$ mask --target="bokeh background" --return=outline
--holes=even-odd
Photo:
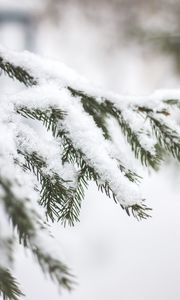
[[[44,56],[60,60],[86,77],[95,85],[126,95],[147,95],[158,89],[179,89],[180,81],[180,2],[176,0],[65,0],[0,0],[0,43],[13,50],[29,50]],[[27,300],[41,299],[46,300],[121,300],[180,300],[180,165],[169,158],[158,173],[147,170],[140,170],[143,176],[142,191],[147,200],[148,205],[153,208],[152,218],[146,221],[139,222],[125,215],[118,205],[98,192],[93,184],[89,188],[82,205],[81,222],[72,228],[64,228],[59,224],[53,224],[52,231],[58,241],[60,251],[76,276],[77,285],[73,292],[58,291],[55,285],[43,275],[29,253],[18,247],[15,268],[15,273],[21,284]],[[20,87],[13,84],[1,75],[0,80],[1,91],[8,92],[13,91]]]

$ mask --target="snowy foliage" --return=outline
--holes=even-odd
[[[12,95],[1,95],[0,120],[0,239],[0,276],[0,291],[5,299],[18,299],[22,294],[14,278],[10,272],[12,266],[14,241],[18,235],[21,244],[30,249],[44,271],[50,274],[60,287],[71,288],[73,283],[73,278],[65,264],[61,262],[47,225],[48,220],[59,221],[64,225],[73,225],[78,220],[82,201],[89,181],[94,181],[100,190],[104,192],[123,208],[128,215],[132,215],[138,219],[148,218],[150,209],[145,204],[139,188],[140,177],[134,167],[134,160],[139,159],[143,165],[157,169],[167,153],[171,154],[180,161],[180,130],[173,117],[173,110],[180,108],[180,91],[167,91],[159,92],[145,98],[125,97],[93,87],[89,82],[61,63],[48,60],[27,52],[17,53],[9,51],[0,47],[0,68],[11,78],[24,84],[24,89]],[[132,154],[130,158],[128,151],[130,147]]]

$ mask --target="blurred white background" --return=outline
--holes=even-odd
[[[179,20],[180,4],[176,1],[109,0],[48,0],[0,0],[0,40],[3,45],[15,50],[22,50],[26,49],[54,59],[58,59],[88,78],[92,83],[122,94],[137,95],[145,95],[161,88],[179,88],[179,67],[180,49]],[[27,300],[41,299],[66,300],[153,300],[180,300],[180,235],[179,231],[180,225],[180,166],[174,162],[168,161],[158,173],[143,170],[142,193],[153,210],[151,219],[141,222],[128,217],[114,202],[97,191],[95,186],[90,186],[82,206],[81,221],[73,228],[64,228],[59,224],[54,224],[52,230],[59,244],[60,250],[76,277],[77,285],[71,293],[59,291],[49,278],[45,278],[29,253],[20,248],[18,249],[15,273],[21,284]],[[3,89],[9,90],[9,85],[0,83]]]

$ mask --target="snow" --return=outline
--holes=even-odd
[[[38,83],[38,85],[27,88],[13,95],[6,95],[2,103],[6,102],[9,107],[13,105],[15,109],[24,106],[30,109],[39,109],[46,110],[51,107],[59,109],[66,112],[63,120],[59,123],[59,129],[64,130],[72,142],[75,148],[81,150],[88,164],[95,169],[100,176],[104,183],[108,182],[112,190],[116,195],[119,202],[125,206],[130,206],[136,203],[141,203],[141,194],[137,185],[129,184],[128,180],[119,169],[118,158],[126,169],[128,168],[129,162],[123,146],[117,159],[117,145],[108,141],[103,137],[102,130],[97,127],[92,117],[84,111],[81,103],[80,98],[72,96],[67,87],[71,87],[91,95],[95,97],[97,102],[102,103],[106,98],[120,111],[124,119],[129,125],[131,129],[137,136],[142,147],[153,155],[155,154],[156,139],[152,134],[149,121],[136,112],[137,107],[144,105],[153,111],[162,110],[167,108],[167,104],[163,103],[164,99],[180,98],[180,91],[158,91],[147,97],[135,97],[119,95],[111,92],[103,92],[101,88],[92,86],[90,82],[63,64],[56,61],[52,61],[46,58],[42,58],[26,51],[21,53],[10,51],[1,47],[0,53],[5,60],[10,62],[16,66],[20,66],[29,72]],[[58,141],[53,139],[51,135],[41,128],[35,130],[30,123],[22,121],[20,117],[16,117],[13,126],[17,127],[14,131],[14,137],[11,137],[12,141],[16,137],[16,143],[26,152],[30,152],[37,151],[42,158],[47,162],[47,168],[46,172],[55,172],[64,179],[70,180],[73,186],[76,181],[77,171],[75,166],[67,165],[63,166],[61,161],[62,151]],[[38,142],[41,138],[41,143]]]
[[[176,89],[177,90],[169,89],[157,90],[149,95],[140,95],[136,96],[126,95],[122,95],[109,91],[107,91],[98,86],[94,86],[91,82],[63,63],[62,63],[57,60],[52,60],[45,56],[36,55],[28,51],[24,51],[20,53],[16,52],[0,46],[0,54],[5,60],[10,62],[16,66],[20,66],[26,70],[29,71],[32,76],[37,79],[39,84],[50,83],[57,84],[59,87],[70,86],[75,89],[82,91],[95,97],[97,101],[102,102],[106,99],[110,100],[117,108],[122,109],[128,106],[132,103],[135,105],[139,105],[143,106],[144,104],[148,107],[156,110],[161,108],[163,104],[163,100],[172,99],[180,99],[180,90]]]
[[[40,123],[36,124],[36,128],[31,127],[35,125],[33,121],[28,124],[20,123],[19,121],[17,132],[17,141],[18,149],[25,153],[31,153],[35,152],[39,154],[42,159],[46,162],[46,166],[43,169],[44,174],[49,174],[50,176],[56,173],[64,180],[67,181],[66,185],[71,187],[75,185],[76,181],[76,171],[73,165],[67,163],[63,165],[61,160],[62,154],[62,150],[58,142],[52,136]],[[38,141],[41,140],[41,143]]]
[[[9,101],[16,103],[17,106],[24,105],[29,108],[36,108],[47,109],[50,105],[54,107],[58,108],[67,113],[61,123],[61,125],[68,134],[76,149],[80,149],[85,155],[88,162],[98,173],[105,182],[109,182],[120,203],[124,205],[131,205],[141,201],[141,196],[136,186],[129,185],[128,179],[122,174],[115,159],[111,158],[111,149],[108,143],[103,136],[101,130],[95,124],[92,117],[87,114],[83,109],[79,99],[73,97],[67,89],[60,88],[53,84],[46,84],[46,85],[34,87],[21,92],[14,96],[9,97]],[[47,142],[39,144],[39,136],[36,142],[33,142],[36,136],[35,132],[33,132],[27,142],[23,141],[20,146],[24,147],[24,143],[29,146],[26,150],[31,152],[37,149],[40,154],[44,157],[43,152],[52,153],[51,157],[55,162],[48,161],[48,165],[59,165],[58,156],[56,150],[52,150],[48,149],[48,144],[46,147]],[[125,157],[123,161],[127,161]],[[62,177],[62,172],[59,173]],[[46,155],[47,158],[50,155]]]
[[[0,144],[2,145],[0,149],[0,175],[8,181],[12,183],[12,189],[15,196],[22,202],[29,194],[30,202],[26,203],[27,207],[31,206],[37,209],[37,205],[39,193],[33,189],[38,183],[34,175],[25,172],[18,166],[14,164],[14,160],[18,158],[23,161],[23,157],[19,158],[17,151],[19,149],[26,153],[31,153],[36,152],[47,163],[43,171],[47,174],[57,173],[62,178],[68,182],[66,187],[76,187],[76,182],[78,171],[79,171],[76,165],[62,163],[62,157],[63,151],[60,139],[55,139],[50,131],[49,132],[37,121],[31,120],[27,120],[15,112],[17,108],[25,107],[29,109],[37,109],[46,110],[52,108],[59,109],[65,113],[63,120],[59,121],[58,126],[58,130],[64,130],[75,148],[83,153],[86,163],[95,170],[100,177],[101,183],[107,183],[121,205],[127,207],[137,204],[142,204],[142,196],[139,187],[128,180],[121,171],[119,167],[119,161],[128,170],[133,164],[127,153],[125,144],[118,145],[115,138],[110,141],[104,138],[102,130],[96,126],[94,118],[84,111],[80,97],[73,97],[67,87],[71,87],[91,95],[101,104],[106,98],[118,109],[121,111],[123,117],[138,137],[142,147],[154,155],[156,141],[151,132],[151,128],[149,122],[137,112],[137,106],[145,105],[146,107],[151,108],[154,113],[158,110],[166,109],[168,105],[162,102],[168,99],[180,99],[180,91],[159,91],[147,97],[134,97],[119,95],[109,92],[104,92],[98,87],[93,87],[88,81],[78,74],[61,63],[41,58],[26,51],[21,54],[7,50],[1,47],[0,54],[7,62],[11,62],[16,66],[20,66],[29,72],[37,81],[38,85],[26,88],[15,94],[2,95],[0,101],[1,105],[0,110],[1,117],[0,124]],[[117,132],[114,124],[114,120],[107,119],[107,126],[112,130],[111,135],[117,137]],[[35,246],[41,245],[41,234],[31,239]],[[179,131],[168,119],[169,126],[175,128],[179,134]],[[42,209],[42,219],[45,217]]]

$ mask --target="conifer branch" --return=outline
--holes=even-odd
[[[70,290],[72,290],[72,288],[75,283],[74,279],[67,266],[60,261],[45,252],[41,249],[37,247],[33,250],[34,255],[35,255],[38,262],[43,272],[50,275],[51,279],[55,281],[58,285],[60,288],[64,288]]]
[[[90,180],[94,181],[101,192],[118,202],[128,215],[132,215],[139,220],[149,217],[150,209],[144,204],[144,200],[128,201],[129,193],[124,192],[125,179],[121,175],[125,176],[131,183],[137,183],[140,177],[126,165],[126,160],[112,151],[108,147],[113,140],[113,136],[107,124],[107,119],[110,117],[116,121],[136,158],[140,160],[143,165],[157,169],[163,157],[163,150],[169,151],[180,162],[180,133],[169,123],[163,120],[170,115],[171,106],[180,108],[180,99],[172,99],[162,100],[161,105],[156,108],[146,105],[128,104],[125,109],[110,97],[100,97],[92,95],[84,90],[80,90],[71,86],[71,81],[63,86],[60,76],[47,68],[47,74],[43,74],[43,69],[36,73],[36,59],[32,58],[32,68],[26,62],[27,57],[20,63],[21,59],[16,62],[16,53],[13,60],[6,59],[1,52],[0,59],[0,67],[10,78],[15,79],[24,84],[29,91],[34,90],[36,96],[36,88],[31,89],[32,86],[39,86],[41,92],[41,83],[52,81],[55,77],[55,95],[66,96],[72,106],[68,106],[62,99],[54,105],[46,101],[44,107],[20,105],[13,101],[15,112],[23,117],[39,121],[47,130],[52,132],[52,137],[58,142],[62,152],[61,160],[62,165],[71,164],[75,167],[77,174],[72,178],[73,184],[68,180],[64,180],[65,177],[60,175],[48,166],[48,156],[37,152],[33,147],[27,147],[26,151],[16,145],[17,157],[13,160],[21,169],[23,175],[30,172],[34,174],[40,184],[39,195],[39,204],[44,207],[47,215],[52,221],[57,220],[64,225],[68,224],[72,225],[79,220],[80,209]],[[13,227],[17,231],[20,243],[30,249],[44,272],[48,273],[60,286],[70,289],[73,282],[69,269],[60,261],[38,244],[38,230],[45,230],[37,213],[25,205],[31,201],[27,198],[23,199],[14,194],[12,186],[14,182],[6,181],[1,175],[0,184],[4,192],[1,197],[7,214]],[[22,294],[15,280],[7,269],[0,268],[0,292],[6,300],[17,300]],[[86,135],[82,134],[80,126],[76,126],[76,109],[74,109],[77,99],[78,106],[77,113],[85,119],[84,123],[86,130],[91,129],[93,137],[85,147]],[[129,123],[127,109],[131,109],[130,116],[143,117],[145,121],[148,120],[147,126],[143,131],[141,119],[137,130]],[[88,147],[98,140],[102,143],[101,150],[105,149],[102,161],[98,146],[93,148],[93,155],[88,153]],[[73,139],[73,130],[67,125],[66,121],[72,121],[75,114],[74,126],[80,131],[80,135]],[[122,188],[119,187],[115,177],[113,171],[117,174],[117,178],[122,180]],[[143,134],[146,138],[153,137],[148,144],[142,142]],[[110,169],[114,182],[107,174]],[[77,139],[82,136],[82,143],[78,144]],[[62,103],[67,110],[60,109]],[[114,163],[114,168],[108,167]],[[132,206],[127,204],[136,202]],[[69,112],[69,120],[67,117]],[[106,167],[102,167],[104,163]]]
[[[158,161],[153,156],[144,149],[142,149],[137,137],[131,130],[127,123],[123,120],[121,112],[117,110],[109,100],[105,100],[100,105],[94,97],[89,96],[82,92],[69,87],[66,88],[71,92],[72,96],[80,97],[85,111],[89,113],[94,119],[95,123],[103,130],[105,138],[109,137],[108,131],[105,126],[105,121],[104,116],[110,114],[117,119],[125,136],[127,136],[128,141],[131,145],[136,157],[138,158],[141,153],[141,162],[155,167],[155,161]],[[72,201],[72,197],[68,199],[71,200],[66,202],[64,213],[60,215],[59,220],[62,216],[66,224],[64,216],[67,216],[67,219],[70,220],[69,216],[70,216],[75,206],[76,215],[74,214],[72,219],[74,219],[68,223],[74,224],[74,220],[77,220],[81,205],[82,196],[84,195],[84,186],[87,186],[87,182],[85,176],[81,176],[81,182],[85,182],[85,185],[80,184],[77,190],[74,199],[79,201]],[[64,149],[66,149],[65,153],[62,158],[65,161],[74,162],[80,166],[80,161],[87,165],[86,161],[82,158],[82,154],[79,150],[75,150],[72,143],[69,139],[65,138],[65,132],[62,130],[58,130],[57,136],[61,137],[64,136]],[[43,122],[47,129],[51,129],[50,128],[51,121],[47,120],[47,114],[43,111],[43,115],[37,110],[32,112],[24,107],[22,108],[18,108],[17,112],[27,117],[34,118]],[[114,194],[110,188],[107,182],[103,184],[98,184],[99,175],[94,171],[89,173],[89,167],[87,167],[89,179],[93,176],[97,186],[101,186],[100,190],[105,192],[107,196],[113,195],[113,199],[116,198]],[[9,67],[17,72],[13,72],[14,77],[18,80],[20,80],[18,74],[23,74],[24,68],[18,68],[18,71],[12,63]],[[33,76],[29,75],[26,86],[36,85],[38,80],[31,80]],[[54,137],[56,135],[58,119],[54,118],[53,133]],[[132,181],[133,179],[133,172],[129,171],[124,175]],[[140,218],[141,218],[143,207],[136,207],[136,211],[140,210]],[[130,210],[126,207],[126,211],[129,216]],[[124,167],[120,164],[120,169],[124,171]],[[132,205],[131,209],[133,213],[134,209]],[[4,69],[7,74],[9,70]],[[81,158],[79,161],[79,156]],[[136,214],[132,214],[135,216]]]
[[[149,115],[148,116],[151,121],[153,129],[161,147],[169,152],[175,158],[179,161],[180,161],[180,137],[176,131],[171,128],[166,124],[162,121],[158,120],[155,116]]]
[[[19,237],[19,242],[23,244],[25,247],[28,246],[29,242],[29,238],[34,234],[34,227],[32,221],[29,216],[26,210],[25,203],[16,197],[11,188],[11,183],[7,181],[4,181],[3,178],[0,178],[0,185],[3,189],[4,190],[4,194],[2,198],[4,205],[6,211],[9,217],[13,227],[14,228],[16,229]]]
[[[49,107],[49,108],[45,110],[35,109],[30,109],[24,106],[25,107],[17,107],[16,109],[17,113],[21,114],[23,117],[28,118],[32,118],[30,119],[41,121],[43,125],[48,129],[46,130],[51,130],[53,134],[53,136],[56,136],[57,130],[57,126],[59,121],[63,120],[66,113],[63,111],[57,108]]]
[[[64,150],[62,157],[63,164],[66,162],[76,164],[79,169],[79,174],[77,178],[77,187],[75,190],[71,189],[71,195],[68,196],[67,191],[63,193],[61,192],[61,197],[56,193],[57,202],[53,202],[49,192],[48,193],[48,199],[39,202],[47,208],[47,216],[48,214],[53,221],[54,219],[54,214],[64,225],[68,223],[73,226],[76,221],[79,221],[79,215],[82,201],[84,197],[84,189],[86,189],[88,185],[88,181],[94,180],[99,188],[100,184],[99,183],[100,177],[97,173],[92,167],[88,165],[85,155],[78,149],[75,149],[72,142],[65,131],[58,126],[58,122],[67,114],[58,110],[54,109],[51,114],[51,109],[48,110],[48,114],[45,110],[42,113],[38,112],[38,113],[25,108],[18,108],[17,112],[28,117],[42,121],[48,130],[52,130],[53,135],[56,137],[60,137]],[[119,168],[126,178],[133,182],[137,182],[140,178],[136,173],[126,168],[119,161]],[[108,197],[112,197],[115,201],[116,197],[110,188],[108,183],[106,181],[99,189],[103,192],[105,192]],[[52,185],[47,186],[48,181],[50,183],[49,176],[46,176],[46,184],[42,185],[47,187],[44,191],[45,191],[45,196],[47,191],[51,190]],[[131,209],[132,210],[125,209],[129,216],[130,210],[135,217],[134,210],[131,206]],[[55,116],[53,119],[54,121],[53,126],[50,126],[52,113]],[[33,171],[39,175],[41,174],[37,170],[37,161],[36,163],[36,170],[31,166]],[[32,165],[32,157],[28,160],[28,164],[30,160]],[[139,208],[139,210],[142,211],[143,207]],[[34,158],[38,154],[33,154]],[[140,217],[141,219],[142,212],[140,212]],[[57,205],[58,201],[60,203]],[[42,165],[45,167],[45,164]],[[60,181],[60,178],[57,179]],[[136,211],[138,210],[136,207]]]
[[[115,194],[110,187],[108,182],[107,181],[103,183],[102,182],[101,178],[94,168],[93,167],[88,165],[85,155],[79,150],[74,149],[73,145],[70,140],[66,136],[61,134],[61,137],[63,137],[63,143],[62,141],[65,151],[63,157],[64,162],[67,162],[76,163],[77,165],[80,169],[80,186],[78,186],[77,191],[77,196],[81,203],[82,200],[84,195],[84,186],[86,189],[87,185],[88,181],[89,181],[93,180],[96,184],[98,188],[101,192],[106,194],[109,198],[113,198],[116,203],[118,203],[118,201]],[[126,206],[121,205],[122,208],[125,209],[126,213],[130,216],[131,212],[133,214],[132,215],[138,219],[144,219],[149,217],[148,211],[152,210],[144,205],[140,206],[142,205],[133,205],[128,207]],[[119,164],[119,167],[121,171],[129,180],[133,182],[137,182],[140,177],[135,173],[130,170],[126,170],[126,169],[123,165]],[[79,188],[81,191],[81,193],[79,193]],[[80,204],[79,207],[80,209]]]
[[[70,86],[66,88],[71,92],[74,97],[80,97],[84,108],[94,119],[96,123],[103,131],[104,136],[107,138],[109,137],[108,131],[105,125],[105,116],[110,113],[118,122],[121,128],[124,135],[126,136],[127,140],[131,146],[132,151],[135,153],[135,157],[140,159],[142,163],[146,166],[150,166],[156,169],[159,164],[161,159],[161,155],[159,151],[158,152],[159,147],[156,147],[156,155],[153,155],[148,151],[142,147],[135,132],[133,132],[129,125],[123,117],[121,111],[114,106],[108,99],[104,99],[100,104],[96,101],[95,97],[90,96],[81,91],[76,90]],[[14,78],[22,82],[27,86],[35,85],[38,83],[37,79],[35,80],[32,75],[29,74],[27,70],[19,66],[16,66],[12,63],[6,62],[1,56],[0,61],[0,66],[9,77]],[[139,106],[135,105],[140,112],[144,112],[148,113],[152,112],[152,109],[144,106]],[[164,100],[164,103],[174,105],[178,105],[179,101],[175,99],[169,100]],[[165,109],[156,112],[160,114],[168,115],[170,113]],[[30,112],[32,118],[34,117],[34,113],[31,113]],[[28,115],[27,110],[24,114]],[[39,118],[43,119],[43,115]],[[22,78],[25,78],[23,82]],[[23,110],[19,113],[23,113]],[[34,112],[37,114],[38,116],[38,112]]]
[[[58,112],[54,109],[53,113],[44,111],[43,113],[35,111],[35,112],[25,108],[19,108],[17,112],[28,117],[42,121],[48,130],[52,129],[53,135],[61,138],[64,150],[62,158],[62,162],[69,162],[77,165],[80,169],[77,184],[78,182],[78,186],[74,194],[74,197],[66,197],[66,201],[63,201],[63,205],[59,211],[56,210],[57,207],[54,204],[51,210],[58,216],[59,213],[59,218],[65,225],[67,221],[70,225],[74,225],[74,221],[79,221],[78,215],[79,216],[81,205],[82,200],[84,197],[84,188],[87,188],[88,182],[90,180],[94,180],[101,191],[105,193],[108,197],[112,197],[117,204],[116,196],[109,186],[108,182],[99,184],[100,177],[94,169],[87,164],[86,159],[84,155],[79,149],[75,149],[71,140],[65,135],[69,134],[62,129],[59,129],[58,122],[63,119],[63,117],[66,113]],[[94,117],[93,112],[91,108],[91,100],[94,106],[94,111],[97,111],[99,115],[94,118],[97,126],[102,126],[104,133],[105,138],[108,138],[109,135],[107,130],[108,129],[104,130],[105,122],[105,118],[103,121],[99,114],[103,112],[104,117],[110,114],[119,119],[118,113],[121,115],[113,106],[107,99],[101,106],[93,97],[91,97],[86,95],[81,92],[68,87],[73,96],[77,96],[82,98],[81,100],[83,104],[84,109]],[[138,219],[141,219],[149,217],[148,211],[152,210],[144,205],[135,205],[127,207],[121,206],[129,216],[132,211],[132,215]],[[121,171],[130,181],[135,182],[141,177],[130,170],[126,170],[126,168],[119,162],[119,167]],[[52,127],[48,124],[52,124],[50,119],[52,114],[56,116],[53,118],[54,122]],[[142,148],[139,142],[134,133],[131,134],[135,136],[138,145],[142,151]],[[143,162],[144,155],[142,155],[141,161]],[[138,152],[136,151],[135,153],[138,158]],[[143,149],[145,154],[147,154],[147,151]],[[109,111],[109,105],[112,108]],[[84,166],[86,171],[83,170]],[[60,119],[58,116],[59,113]],[[124,132],[126,133],[123,127]],[[121,125],[122,128],[122,122]]]
[[[46,215],[54,222],[55,218],[64,222],[67,218],[70,223],[73,223],[72,219],[77,219],[77,215],[76,211],[69,212],[69,217],[66,216],[65,212],[68,201],[73,201],[73,192],[74,192],[73,188],[67,187],[68,182],[59,177],[58,173],[53,172],[51,175],[46,173],[45,170],[47,167],[46,162],[34,152],[30,154],[28,153],[24,153],[18,149],[19,154],[23,155],[25,162],[23,166],[22,166],[26,172],[28,170],[33,172],[37,178],[41,185],[40,196],[39,204],[46,208]]]
[[[4,297],[3,298],[3,300],[19,300],[20,298],[21,297],[25,295],[21,292],[21,291],[17,282],[16,281],[16,280],[11,274],[9,270],[0,266],[0,296]]]
[[[110,134],[109,134],[106,126],[105,125],[105,118],[109,115],[113,116],[117,120],[122,131],[127,140],[130,145],[132,150],[134,153],[136,158],[140,159],[142,164],[146,166],[150,166],[155,169],[156,169],[160,161],[160,157],[158,152],[154,156],[148,151],[144,148],[142,146],[137,135],[131,128],[128,123],[123,116],[121,111],[115,107],[111,101],[105,99],[100,103],[97,102],[95,98],[88,95],[81,91],[77,91],[69,87],[68,88],[74,97],[80,97],[84,108],[86,112],[90,114],[94,119],[98,127],[102,129],[105,137],[110,139]],[[142,110],[142,106],[138,109]],[[149,113],[150,109],[147,109]]]
[[[39,241],[38,230],[45,230],[45,228],[40,224],[40,220],[38,215],[32,210],[28,213],[25,205],[25,201],[17,198],[14,194],[11,189],[11,183],[5,182],[1,179],[0,184],[4,190],[4,194],[3,201],[6,211],[12,223],[13,228],[17,229],[17,232],[19,236],[19,240],[24,246],[29,248],[35,256],[43,271],[51,276],[51,278],[56,280],[59,285],[63,284],[63,287],[69,289],[73,286],[72,276],[69,272],[67,266],[63,264],[60,260],[56,259],[50,254],[43,249],[39,247]],[[1,280],[0,282],[0,291],[1,289]],[[11,299],[16,299],[15,297]],[[28,199],[25,200],[28,201]]]
[[[27,71],[23,68],[19,66],[15,66],[14,64],[7,61],[2,57],[0,57],[0,67],[9,77],[13,79],[17,79],[18,81],[22,83],[26,86],[30,86],[35,85],[37,84],[36,80],[30,75],[28,71]]]

